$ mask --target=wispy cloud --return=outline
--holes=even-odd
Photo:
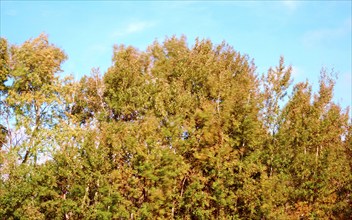
[[[343,82],[347,85],[349,85],[351,89],[352,81],[352,74],[351,72],[347,72],[341,75],[343,76],[341,77]]]
[[[17,15],[18,13],[16,10],[12,9],[7,11],[6,10],[5,14],[12,17]]]
[[[119,37],[129,35],[134,33],[141,32],[145,30],[154,26],[155,26],[155,22],[147,21],[139,21],[135,22],[132,22],[126,25],[122,28],[112,33],[113,37]]]
[[[300,68],[296,66],[292,66],[292,77],[296,79],[297,79],[301,76],[304,75],[303,72],[304,71]]]
[[[322,28],[308,31],[303,35],[302,40],[304,45],[309,47],[322,44],[332,40],[334,40],[341,37],[346,36],[346,34],[351,34],[351,18],[350,18],[346,20],[339,26],[331,28]]]
[[[107,53],[111,48],[111,46],[109,45],[97,44],[95,44],[89,47],[89,51],[92,52],[96,53],[101,54]]]
[[[299,1],[289,0],[283,0],[285,1],[281,1],[282,5],[287,9],[292,12],[293,11],[294,11],[298,8],[300,3]]]

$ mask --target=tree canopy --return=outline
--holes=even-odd
[[[291,66],[287,66],[282,56],[277,66],[270,68],[266,74],[258,74],[253,60],[237,51],[224,42],[216,46],[209,40],[196,39],[191,47],[184,37],[166,38],[164,42],[155,41],[144,52],[132,46],[115,45],[111,66],[103,75],[98,68],[92,70],[91,74],[76,81],[71,77],[60,76],[62,63],[68,58],[63,50],[48,42],[48,35],[42,34],[36,38],[28,40],[21,45],[13,45],[1,37],[0,65],[0,148],[0,216],[4,219],[348,219],[352,218],[352,128],[348,111],[333,101],[334,75],[322,69],[319,90],[314,93],[309,82],[293,84]]]

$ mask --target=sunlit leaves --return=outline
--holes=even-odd
[[[91,74],[76,81],[69,77],[62,79],[57,75],[61,70],[60,66],[66,57],[62,50],[48,42],[47,36],[41,35],[20,45],[8,45],[5,39],[1,39],[1,73],[2,103],[1,110],[11,122],[0,126],[0,141],[7,144],[1,155],[0,215],[6,218],[77,219],[288,219],[311,218],[347,219],[352,215],[349,208],[351,185],[351,125],[346,111],[332,101],[334,80],[326,71],[322,71],[319,89],[316,93],[308,82],[298,83],[291,88],[291,66],[287,67],[281,57],[277,67],[270,68],[265,76],[258,78],[254,63],[247,56],[236,51],[224,42],[216,46],[209,40],[196,40],[193,45],[188,45],[185,36],[166,38],[164,42],[154,42],[143,52],[131,46],[118,45],[114,46],[112,65],[102,76],[99,69],[92,69]],[[11,144],[14,128],[22,135],[21,141]]]

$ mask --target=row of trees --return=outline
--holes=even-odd
[[[254,63],[225,43],[216,46],[209,40],[196,40],[193,46],[188,46],[185,38],[167,38],[163,43],[155,42],[144,51],[140,51],[133,47],[121,45],[114,47],[113,64],[102,77],[98,69],[93,69],[91,74],[76,81],[69,77],[60,77],[61,65],[67,58],[63,50],[49,43],[46,34],[17,45],[12,45],[2,38],[0,56],[0,116],[0,144],[1,148],[0,165],[0,215],[4,219],[313,219],[348,219],[352,217],[352,130],[348,112],[332,101],[334,84],[333,78],[325,70],[321,72],[319,92],[314,93],[308,81],[292,85],[291,66],[286,67],[282,57],[277,67],[270,68],[264,76],[257,75]]]

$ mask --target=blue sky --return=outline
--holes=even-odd
[[[277,65],[280,55],[284,56],[287,64],[293,65],[295,82],[309,80],[313,85],[313,89],[317,89],[320,71],[323,67],[329,70],[334,69],[339,75],[336,86],[334,100],[344,107],[352,106],[351,51],[351,13],[352,8],[351,1],[270,1],[266,2],[258,1],[249,2],[241,1],[196,1],[192,2],[182,1],[139,1],[135,2],[111,1],[5,1],[1,1],[1,23],[0,34],[14,44],[19,44],[44,32],[48,34],[50,41],[64,50],[69,58],[62,66],[66,74],[73,74],[77,80],[84,74],[89,74],[92,67],[100,67],[102,74],[111,64],[111,59],[114,44],[121,44],[132,45],[143,50],[155,40],[163,41],[165,37],[174,35],[179,36],[183,34],[187,37],[189,45],[192,45],[196,37],[211,39],[216,45],[224,40],[236,50],[249,55],[256,62],[258,74],[266,72],[269,67]]]

